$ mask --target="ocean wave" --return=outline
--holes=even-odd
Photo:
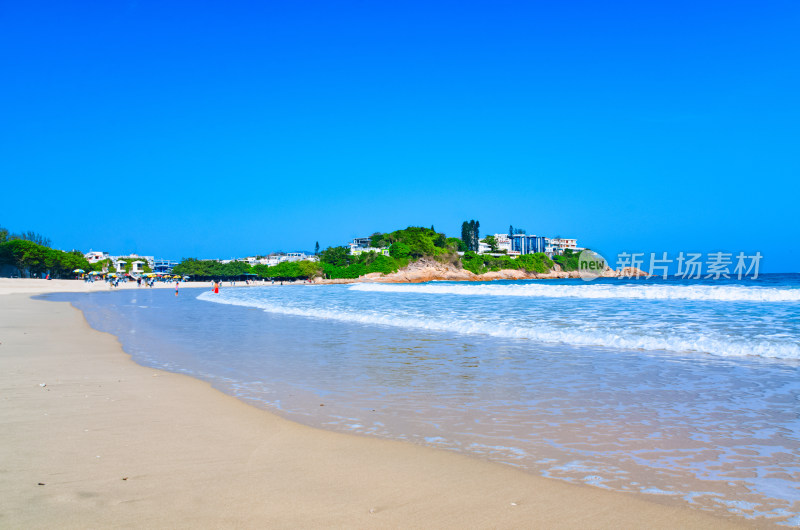
[[[763,340],[757,341],[741,341],[690,334],[671,333],[645,334],[640,331],[616,330],[581,329],[580,325],[565,327],[558,327],[539,321],[534,328],[517,325],[499,325],[494,321],[479,321],[431,315],[427,316],[335,308],[309,307],[273,302],[233,291],[226,295],[200,294],[197,299],[223,304],[258,308],[265,312],[366,325],[388,326],[415,330],[489,336],[507,339],[525,339],[548,344],[562,344],[574,346],[588,346],[632,350],[687,352],[695,352],[727,357],[739,357],[756,356],[768,358],[792,360],[800,359],[800,346],[796,342]]]
[[[515,284],[397,284],[363,283],[350,286],[349,290],[369,292],[402,293],[471,296],[501,296],[557,298],[610,299],[681,300],[747,302],[800,302],[800,289],[794,289],[725,285],[716,286],[704,285],[630,285],[588,284],[582,285]]]

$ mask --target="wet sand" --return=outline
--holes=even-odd
[[[122,351],[115,337],[90,329],[80,312],[68,304],[32,300],[22,293],[0,297],[0,496],[0,527],[310,527],[495,527],[602,528],[635,527],[658,528],[723,528],[754,525],[750,521],[712,516],[686,507],[661,504],[646,496],[620,493],[533,476],[510,467],[405,443],[334,433],[295,424],[221,393],[202,381],[137,365]]]

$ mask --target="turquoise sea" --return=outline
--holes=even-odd
[[[47,299],[68,300],[83,311],[92,327],[115,334],[137,363],[207,379],[219,389],[293,420],[326,429],[402,440],[486,458],[544,476],[610,489],[664,496],[700,509],[800,526],[800,275],[770,275],[752,280],[561,280],[478,283],[375,284],[224,287],[218,295],[204,290],[182,288],[178,296],[168,290],[139,289],[104,293],[47,295]]]

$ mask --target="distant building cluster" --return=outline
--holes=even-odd
[[[156,263],[166,261],[164,260],[157,260],[152,256],[139,256],[134,253],[123,256],[113,256],[106,252],[95,251],[91,251],[83,255],[85,259],[92,264],[107,260],[111,261],[107,272],[125,272],[126,265],[130,263],[131,267],[129,272],[136,273],[144,272],[143,267],[146,264],[152,271],[158,271],[155,267]],[[169,271],[162,272],[171,272],[171,266]]]
[[[283,262],[310,261],[319,261],[318,256],[313,255],[309,255],[303,252],[290,252],[286,253],[280,252],[272,253],[266,256],[253,256],[242,258],[235,258],[227,260],[209,260],[212,261],[217,261],[224,264],[234,262],[245,262],[252,266],[260,264],[262,265],[273,266]]]
[[[566,238],[549,238],[542,236],[530,235],[522,233],[514,234],[493,234],[496,244],[497,252],[506,254],[510,256],[516,256],[537,253],[544,253],[550,257],[561,254],[568,249],[575,251],[583,250],[583,248],[577,246],[577,240]],[[483,240],[479,242],[478,254],[487,254],[492,253],[491,246]]]
[[[174,267],[180,262],[167,259],[157,259],[153,256],[140,256],[136,254],[128,254],[124,256],[113,256],[106,252],[91,251],[83,255],[91,264],[109,260],[110,264],[106,272],[125,272],[126,266],[130,262],[130,273],[140,273],[144,272],[143,266],[146,264],[153,272],[161,272],[171,274]],[[306,260],[311,261],[318,261],[319,257],[301,252],[279,252],[263,256],[253,256],[241,258],[223,259],[210,259],[206,261],[215,261],[223,264],[233,262],[245,262],[251,265],[259,264],[273,266],[283,262],[289,262]]]
[[[576,239],[560,238],[550,238],[522,233],[510,234],[493,234],[498,249],[494,252],[505,254],[514,257],[527,254],[544,253],[550,257],[561,254],[568,249],[575,251],[583,250],[582,246],[578,248]],[[389,249],[385,247],[376,248],[371,246],[371,237],[354,238],[349,245],[351,255],[356,255],[366,252],[375,252],[380,254],[389,255]],[[490,245],[481,240],[478,249],[478,254],[489,254],[493,252]]]
[[[514,257],[534,253],[544,253],[550,257],[561,254],[568,249],[575,251],[584,250],[577,245],[576,239],[558,238],[550,238],[522,233],[513,234],[494,234],[496,252]],[[173,267],[179,264],[175,260],[157,259],[153,256],[140,256],[134,253],[122,256],[113,256],[106,252],[91,251],[83,255],[91,264],[107,260],[111,263],[108,272],[124,272],[130,261],[130,273],[142,273],[145,264],[154,272],[172,273]],[[250,256],[241,258],[221,259],[210,259],[205,261],[214,261],[224,264],[234,262],[242,262],[254,265],[274,266],[284,262],[309,261],[319,261],[319,256],[302,252],[276,252],[263,256]],[[373,252],[389,256],[389,247],[372,247],[372,237],[354,238],[349,245],[349,251],[352,256],[367,252]],[[479,242],[478,254],[489,254],[493,252],[491,247],[484,239]]]

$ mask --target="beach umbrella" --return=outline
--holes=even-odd
[[[74,272],[72,273],[79,273],[81,274],[85,272],[83,269],[76,269],[72,271]]]
[[[115,273],[108,273],[108,276],[115,277],[118,275]]]

